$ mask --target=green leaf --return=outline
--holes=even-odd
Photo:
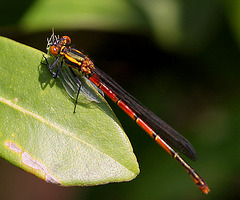
[[[228,1],[224,1],[223,4],[226,11],[225,12],[230,25],[231,30],[233,33],[234,37],[235,37],[238,44],[239,46],[240,44],[240,29],[239,25],[240,13],[240,2],[236,0],[232,0]]]
[[[127,31],[136,29],[137,30],[142,30],[142,27],[146,26],[146,22],[142,15],[133,3],[123,0],[125,1],[100,0],[102,1],[90,0],[67,0],[69,1],[57,0],[46,1],[44,0],[37,0],[30,6],[22,16],[19,23],[24,31],[48,30],[53,27],[59,30],[63,28],[78,29],[78,28],[85,29],[102,30]]]
[[[58,79],[53,79],[46,66],[41,63],[43,53],[37,50],[2,37],[0,37],[0,56],[1,60],[0,69],[0,118],[1,122],[0,133],[0,156],[15,165],[47,181],[66,186],[77,185],[93,185],[132,180],[139,172],[137,161],[129,141],[122,129],[120,124],[116,117],[104,99],[92,87],[91,91],[100,102],[79,103],[77,106],[77,112],[73,115],[74,104],[73,100],[67,97],[62,85]]]
[[[48,0],[22,1],[13,0],[11,1],[4,1],[1,5],[4,11],[0,13],[1,20],[0,23],[1,30],[9,32],[9,30],[15,31],[15,27],[26,33],[48,31],[53,27],[57,30],[90,30],[108,32],[115,32],[137,34],[143,34],[148,37],[164,49],[171,52],[176,51],[181,54],[184,52],[188,53],[199,52],[205,48],[208,42],[219,29],[219,18],[221,15],[221,7],[218,1],[201,0],[203,1],[193,0],[180,1],[178,0],[121,0],[114,1],[110,0],[56,0],[46,1]],[[14,4],[18,9],[11,9]],[[233,2],[230,0],[227,2]]]

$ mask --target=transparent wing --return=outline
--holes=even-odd
[[[85,85],[89,86],[90,85],[95,87],[99,93],[103,96],[103,91],[99,92],[99,88],[98,88],[87,79],[86,77],[79,75],[77,75],[82,77],[80,78],[79,76],[79,82],[81,79],[81,83],[79,84],[76,80],[69,68],[65,66],[64,65],[58,77],[68,95],[74,100],[76,100],[78,91],[80,84],[81,84],[80,90],[80,94],[78,100],[78,102],[84,103],[88,103],[93,102],[100,103],[100,102],[94,93],[85,86]],[[86,84],[82,84],[83,80]]]

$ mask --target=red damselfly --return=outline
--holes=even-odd
[[[74,111],[75,113],[78,98],[81,88],[81,83],[78,78],[77,73],[87,78],[93,83],[112,100],[127,114],[166,151],[176,160],[181,164],[202,192],[206,195],[210,190],[206,183],[195,171],[174,149],[175,149],[184,154],[192,160],[196,160],[196,152],[188,140],[181,135],[166,123],[141,104],[140,102],[128,93],[112,79],[112,78],[96,67],[90,59],[80,51],[71,47],[71,39],[67,36],[58,37],[53,32],[51,36],[47,41],[48,42],[47,47],[48,55],[55,57],[55,60],[51,66],[46,57],[44,57],[48,67],[53,77],[57,78],[61,70],[64,62],[68,66],[70,70],[78,88],[75,103]],[[58,68],[54,73],[54,68]]]

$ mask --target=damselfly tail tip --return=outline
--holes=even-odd
[[[208,186],[204,180],[201,180],[201,181],[197,183],[196,181],[196,184],[200,190],[201,190],[203,194],[207,194],[211,191],[210,190]]]
[[[185,168],[187,172],[188,172],[190,176],[193,180],[197,187],[201,190],[203,194],[207,194],[211,191],[210,190],[207,184],[203,179],[204,178],[200,177],[190,166]]]
[[[200,188],[203,193],[204,194],[208,194],[210,191],[209,187],[206,185],[204,186],[203,186]]]

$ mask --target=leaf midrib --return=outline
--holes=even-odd
[[[67,130],[64,129],[48,121],[39,115],[36,114],[23,108],[20,106],[15,104],[10,100],[8,100],[2,97],[0,97],[0,102],[1,102],[15,109],[36,119],[42,122],[55,129],[61,133],[66,135],[74,139],[75,139],[85,145],[89,147],[95,151],[113,160],[118,163],[129,171],[132,171],[125,166],[120,163],[115,159],[107,154],[95,148],[90,144],[85,142],[85,141],[78,138],[72,133]],[[133,171],[132,173],[134,174]]]

